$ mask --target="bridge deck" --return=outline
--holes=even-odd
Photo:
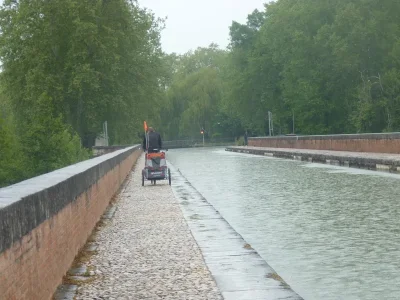
[[[224,299],[228,300],[287,299],[302,299],[293,292],[266,262],[243,239],[195,189],[187,181],[181,174],[173,168],[173,188],[161,181],[155,187],[146,182],[145,188],[141,186],[141,170],[145,160],[141,157],[125,189],[116,205],[117,209],[111,222],[99,231],[96,240],[98,252],[88,264],[100,274],[93,282],[84,284],[78,288],[76,299]]]
[[[221,299],[218,289],[203,260],[202,255],[184,219],[178,203],[170,187],[165,185],[161,180],[160,185],[152,186],[146,183],[145,187],[141,187],[141,171],[144,161],[143,157],[139,160],[131,178],[118,203],[117,210],[111,223],[99,232],[97,239],[99,248],[91,263],[101,274],[100,278],[79,288],[77,299]]]

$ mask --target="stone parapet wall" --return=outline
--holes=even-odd
[[[121,145],[123,146],[95,146],[92,148],[93,156],[96,157],[116,151],[127,148],[130,146],[125,146]]]
[[[114,194],[118,191],[141,153],[139,146],[124,149],[89,160],[4,188],[0,190],[0,299],[26,299],[35,300],[50,299],[81,248],[85,245],[86,241],[105,210]]]
[[[249,146],[259,147],[282,148],[307,149],[341,151],[363,152],[382,153],[391,153],[400,154],[400,133],[382,133],[380,134],[362,134],[330,135],[308,136],[288,136],[266,137],[255,137],[249,138],[248,142]]]

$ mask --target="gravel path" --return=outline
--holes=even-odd
[[[80,287],[76,299],[219,299],[223,299],[204,261],[200,250],[183,216],[179,205],[166,181],[156,186],[141,186],[141,170],[144,163],[143,155],[134,170],[131,179],[122,194],[117,206],[117,210],[112,221],[99,232],[96,241],[99,245],[98,253],[91,260],[90,265],[94,266],[99,274],[97,279]]]

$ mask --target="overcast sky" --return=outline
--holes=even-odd
[[[138,0],[139,4],[144,7],[151,9],[158,17],[167,17],[166,26],[162,34],[162,46],[164,51],[168,53],[176,52],[181,54],[200,46],[205,47],[209,45],[213,42],[218,44],[221,48],[225,48],[228,44],[229,40],[229,27],[233,20],[243,23],[246,22],[247,15],[256,9],[263,10],[263,4],[270,0]],[[4,0],[0,0],[1,5]]]
[[[140,5],[150,9],[159,17],[167,17],[166,26],[162,34],[162,46],[164,51],[168,53],[174,52],[179,53],[184,53],[199,46],[204,47],[209,45],[213,42],[217,43],[221,48],[225,48],[229,42],[229,27],[233,20],[243,23],[246,22],[247,15],[256,9],[263,10],[263,4],[268,0],[138,0]]]

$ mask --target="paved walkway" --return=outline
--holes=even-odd
[[[161,182],[156,186],[141,186],[141,168],[144,164],[143,155],[132,175],[132,179],[123,192],[117,206],[117,210],[110,224],[104,227],[99,233],[96,241],[99,245],[98,254],[93,257],[90,264],[95,267],[100,274],[97,279],[80,287],[76,299],[223,299],[204,261],[200,250],[183,216],[179,206],[170,187]]]

